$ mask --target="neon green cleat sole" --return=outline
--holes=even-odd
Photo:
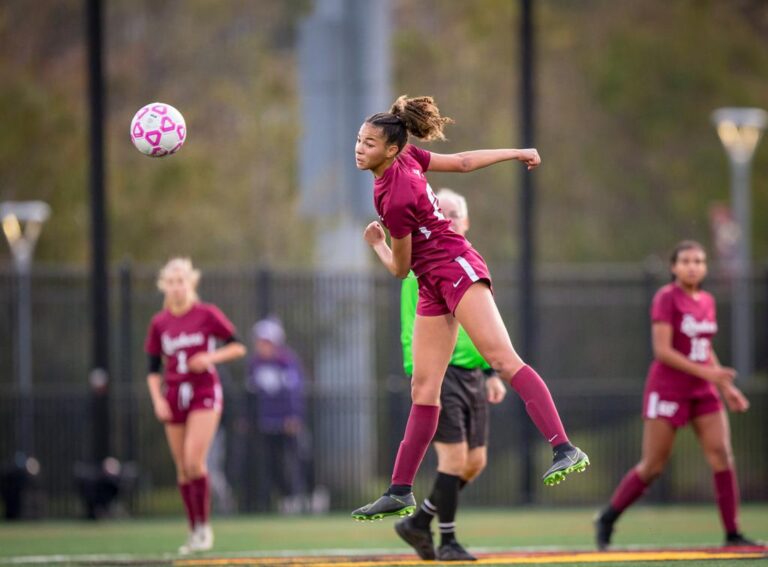
[[[401,517],[412,516],[416,510],[416,506],[408,506],[399,510],[391,512],[379,512],[371,515],[361,514],[352,514],[352,518],[357,521],[368,521],[381,520],[386,517]]]
[[[577,448],[578,455],[574,463],[563,468],[558,467],[559,463],[553,466],[543,477],[543,481],[546,486],[554,486],[564,481],[568,475],[576,472],[580,473],[585,471],[590,464],[588,456]]]

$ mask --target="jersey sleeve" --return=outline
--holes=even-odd
[[[423,173],[427,171],[431,160],[431,154],[429,151],[425,150],[413,145],[409,144],[407,149],[410,155],[419,165],[422,169]]]
[[[144,349],[146,353],[152,356],[162,356],[162,347],[160,337],[160,331],[157,325],[156,318],[153,318],[149,325],[144,345]]]
[[[222,340],[230,339],[235,333],[235,327],[219,308],[213,305],[208,305],[209,319],[208,324],[210,334]]]
[[[674,324],[674,305],[672,293],[666,290],[660,290],[654,297],[651,308],[651,319],[652,323],[662,322],[665,323]]]
[[[401,291],[401,342],[403,354],[403,365],[405,374],[411,376],[413,372],[413,362],[412,351],[413,329],[415,318],[418,299],[418,282],[412,271],[403,281]]]

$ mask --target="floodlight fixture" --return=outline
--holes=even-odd
[[[18,268],[29,268],[36,243],[39,237],[44,223],[50,215],[50,208],[47,203],[40,201],[8,201],[0,203],[0,215],[3,231],[8,242]]]
[[[768,123],[768,111],[758,108],[724,107],[713,112],[712,119],[716,126],[719,137],[732,161],[739,163],[748,163],[751,159],[763,133]]]

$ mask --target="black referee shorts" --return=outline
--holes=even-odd
[[[441,397],[441,410],[437,430],[432,441],[444,443],[458,443],[466,441],[470,449],[487,445],[489,431],[488,414],[488,405],[485,387],[485,378],[482,369],[471,370],[455,366],[449,366],[442,384]]]

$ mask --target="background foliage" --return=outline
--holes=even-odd
[[[540,258],[551,261],[633,261],[666,251],[674,241],[690,236],[710,243],[708,211],[713,202],[728,200],[728,163],[710,122],[710,111],[722,105],[768,106],[768,6],[757,0],[714,1],[538,0],[537,4],[538,60],[538,143],[545,165],[535,174],[540,207],[537,227]],[[206,264],[304,265],[312,258],[313,221],[297,214],[297,142],[300,135],[295,44],[298,23],[311,8],[311,0],[184,0],[113,0],[105,2],[108,92],[108,193],[111,258],[156,262],[182,252]],[[0,200],[40,198],[50,202],[54,212],[40,243],[38,258],[46,262],[85,264],[88,256],[87,101],[82,3],[74,0],[37,0],[33,11],[25,0],[5,0],[0,9]],[[479,147],[518,145],[518,96],[517,3],[509,0],[394,0],[394,88],[397,93],[434,94],[445,113],[456,118],[447,143],[428,146],[439,153]],[[466,176],[433,175],[432,186],[447,185],[468,193],[475,228],[469,236],[491,260],[515,258],[519,167],[507,164]],[[181,154],[165,160],[148,160],[129,147],[127,127],[135,110],[150,100],[168,101],[183,111],[189,126],[190,140]],[[757,261],[768,256],[768,149],[758,147],[753,182],[754,248]]]

